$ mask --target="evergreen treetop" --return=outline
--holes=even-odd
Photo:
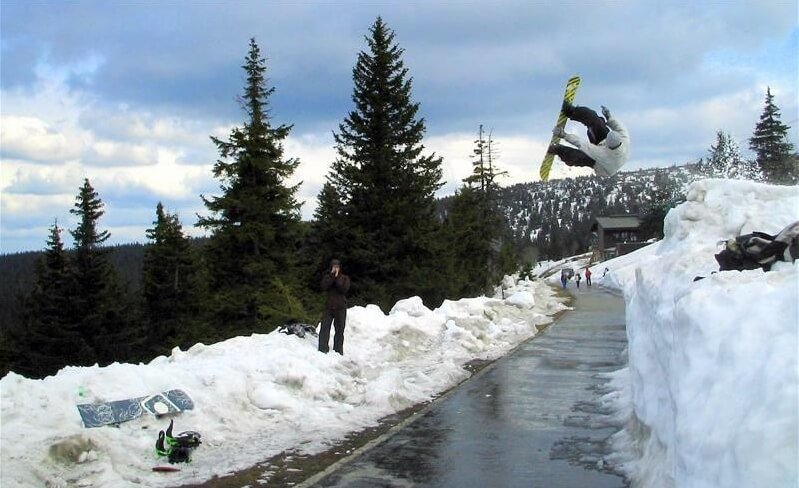
[[[206,247],[210,290],[213,294],[216,319],[228,325],[232,334],[251,331],[261,323],[274,328],[287,305],[286,290],[294,287],[297,280],[295,250],[301,235],[300,206],[295,197],[299,184],[293,186],[286,184],[300,163],[298,159],[284,157],[283,143],[293,126],[287,125],[273,126],[270,121],[269,100],[275,88],[266,86],[266,63],[255,40],[251,39],[243,67],[247,75],[244,90],[239,102],[248,116],[242,126],[232,129],[227,139],[211,138],[220,156],[213,168],[213,175],[221,181],[222,195],[202,199],[211,216],[200,216],[196,225],[210,230],[212,234]]]
[[[716,135],[716,139],[710,148],[706,159],[702,161],[702,171],[708,176],[719,178],[742,179],[757,181],[763,179],[755,162],[745,160],[741,154],[738,145],[729,133],[719,130]]]
[[[774,102],[774,98],[768,86],[767,90],[764,108],[759,121],[756,125],[753,135],[749,140],[749,147],[756,155],[756,161],[768,181],[777,182],[789,181],[791,177],[794,170],[791,165],[796,163],[791,161],[793,155],[794,145],[788,141],[788,130],[791,128],[780,121],[780,110]]]
[[[478,138],[474,141],[475,145],[473,152],[472,164],[473,168],[472,174],[463,180],[466,183],[471,186],[477,186],[477,189],[488,198],[493,200],[498,192],[500,187],[496,181],[497,177],[508,175],[507,171],[499,171],[495,166],[495,161],[498,157],[496,145],[491,132],[485,138],[482,123],[479,127]]]
[[[79,218],[78,227],[69,233],[73,236],[75,246],[79,253],[93,250],[98,247],[110,237],[110,233],[107,231],[98,232],[96,223],[104,213],[104,206],[97,193],[86,178],[77,195],[74,207],[70,212]]]
[[[227,140],[211,137],[221,157],[214,165],[213,174],[222,181],[223,196],[202,198],[207,208],[213,212],[213,217],[200,217],[197,225],[216,231],[230,229],[231,225],[250,227],[247,232],[253,240],[271,233],[268,226],[287,227],[283,231],[299,220],[299,204],[294,197],[299,185],[286,186],[286,180],[291,177],[299,164],[299,159],[283,157],[283,142],[292,129],[291,125],[271,126],[268,110],[268,98],[275,92],[273,87],[267,88],[265,74],[266,68],[265,61],[255,40],[251,38],[249,52],[242,67],[247,74],[244,93],[239,102],[249,117],[243,126],[233,128]],[[270,243],[258,241],[254,249],[258,253]]]
[[[417,118],[419,104],[411,101],[412,81],[402,59],[403,49],[394,43],[395,33],[379,17],[370,29],[371,35],[366,37],[369,52],[361,51],[353,71],[354,88],[352,97],[355,107],[339,126],[339,132],[334,134],[338,159],[334,167],[351,185],[350,201],[371,200],[375,192],[383,193],[395,191],[411,192],[420,199],[432,199],[434,192],[441,187],[441,159],[434,155],[422,156],[425,125],[424,118]]]
[[[387,306],[414,289],[413,278],[431,257],[438,223],[435,216],[434,192],[441,187],[441,158],[433,154],[425,155],[422,142],[425,130],[424,118],[418,118],[419,104],[412,101],[412,81],[402,59],[403,50],[396,44],[394,32],[378,17],[366,38],[368,49],[359,53],[353,72],[353,108],[339,126],[339,132],[334,134],[337,156],[319,199],[317,237],[320,244],[320,268],[333,256],[341,259],[353,282],[351,290],[356,303],[372,302]]]

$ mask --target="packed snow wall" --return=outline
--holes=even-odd
[[[630,451],[625,468],[634,486],[661,487],[750,487],[799,485],[797,470],[799,426],[799,345],[797,331],[799,324],[799,263],[778,263],[769,273],[761,270],[719,272],[714,256],[719,250],[718,241],[757,230],[773,234],[799,218],[799,187],[780,187],[743,181],[705,180],[690,185],[686,202],[669,212],[665,222],[665,240],[611,266],[614,274],[607,281],[625,291],[629,347],[629,392],[621,396],[631,409],[627,426],[616,438],[617,445]]]

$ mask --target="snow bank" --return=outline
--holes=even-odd
[[[426,309],[418,297],[398,302],[387,316],[376,306],[349,308],[344,356],[317,353],[317,340],[276,333],[239,337],[209,346],[198,344],[186,351],[175,349],[169,357],[160,357],[145,365],[115,364],[105,367],[68,367],[43,380],[31,380],[12,373],[0,380],[2,415],[0,484],[4,487],[79,486],[110,487],[143,486],[171,486],[200,481],[251,465],[289,449],[313,454],[392,413],[430,399],[470,376],[464,365],[473,358],[496,359],[537,332],[536,326],[551,322],[550,316],[564,307],[545,283],[524,281],[507,290],[509,300],[483,297],[444,302],[437,310]],[[197,407],[174,418],[176,432],[195,429],[203,435],[203,443],[195,452],[192,463],[169,475],[150,472],[152,466],[160,464],[153,453],[158,430],[166,427],[168,422],[145,416],[114,427],[84,429],[75,405],[138,397],[173,388],[181,388],[190,394]]]
[[[799,264],[778,263],[769,273],[761,270],[719,272],[714,256],[718,241],[757,230],[773,234],[799,218],[799,187],[780,187],[743,181],[707,180],[691,184],[686,201],[665,217],[665,240],[593,268],[598,282],[625,292],[629,366],[614,378],[628,377],[628,385],[619,388],[612,400],[628,418],[627,427],[615,438],[626,472],[636,486],[652,487],[734,487],[798,486],[799,434],[799,345],[797,331],[799,327]],[[605,266],[611,270],[604,279],[599,278]],[[707,276],[694,283],[694,276]]]

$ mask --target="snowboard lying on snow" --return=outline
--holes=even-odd
[[[173,389],[149,396],[94,404],[82,404],[76,405],[85,428],[90,428],[117,424],[138,418],[145,412],[157,417],[179,413],[186,410],[194,409],[194,403],[187,393],[178,389]]]

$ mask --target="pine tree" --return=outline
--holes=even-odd
[[[76,324],[70,321],[71,295],[73,288],[71,284],[72,277],[70,261],[61,239],[61,229],[55,222],[51,228],[45,253],[36,262],[34,286],[25,303],[24,324],[24,336],[16,338],[18,360],[14,368],[15,372],[31,377],[41,377],[53,374],[66,365],[77,364],[87,357],[92,356],[92,352],[78,330]]]
[[[708,176],[718,178],[741,179],[752,179],[756,180],[760,179],[757,169],[753,163],[744,159],[741,154],[737,144],[730,135],[721,130],[717,132],[715,143],[709,149],[707,158],[702,164],[702,171]]]
[[[104,213],[104,203],[86,178],[78,193],[74,207],[69,211],[79,219],[77,229],[70,231],[75,246],[71,300],[71,324],[75,324],[82,338],[94,353],[93,357],[81,358],[81,364],[91,364],[96,361],[103,363],[127,359],[131,353],[137,334],[128,327],[132,324],[126,319],[130,316],[118,283],[117,275],[108,258],[109,250],[100,246],[110,237],[109,231],[99,231],[97,225],[100,218]]]
[[[474,187],[474,186],[490,200],[496,202],[499,191],[499,186],[496,180],[499,176],[506,176],[508,171],[499,171],[495,168],[494,164],[497,158],[496,143],[493,139],[491,131],[486,139],[484,136],[483,125],[479,125],[478,138],[474,141],[475,145],[472,162],[473,168],[472,174],[463,181]]]
[[[394,32],[378,17],[367,38],[368,52],[360,51],[353,73],[354,88],[352,97],[355,107],[340,125],[335,137],[337,154],[316,214],[329,220],[320,223],[321,263],[334,256],[341,260],[353,283],[351,291],[355,303],[373,302],[388,308],[398,298],[418,293],[436,270],[434,251],[439,224],[436,220],[434,194],[441,186],[441,159],[434,154],[423,155],[424,118],[418,118],[419,104],[411,101],[412,82],[402,60],[403,50],[396,45]],[[423,298],[431,299],[421,290]]]
[[[756,155],[756,162],[767,181],[777,183],[789,183],[795,181],[799,175],[796,170],[796,158],[793,152],[795,147],[788,141],[788,131],[790,127],[780,122],[780,112],[768,87],[766,96],[764,109],[756,126],[753,135],[749,140],[749,147]]]
[[[499,208],[499,188],[495,178],[508,173],[497,170],[494,162],[496,158],[495,143],[490,135],[485,139],[482,124],[479,129],[473,152],[473,173],[463,180],[466,185],[454,196],[451,211],[448,219],[452,234],[451,240],[458,262],[469,262],[468,269],[465,269],[462,279],[466,285],[460,296],[485,292],[500,280],[505,273],[513,271],[514,267],[511,239],[505,220]]]
[[[165,353],[176,345],[186,347],[204,338],[198,335],[197,325],[201,316],[203,293],[201,276],[195,252],[189,240],[184,234],[178,216],[165,212],[160,201],[156,208],[156,219],[153,223],[154,227],[146,231],[147,238],[151,241],[145,248],[144,254],[143,273],[144,318],[149,328],[147,336],[151,351],[157,354]]]
[[[295,252],[299,243],[301,228],[298,201],[294,198],[299,185],[289,186],[287,182],[299,164],[299,160],[284,157],[283,143],[293,126],[287,125],[271,126],[268,100],[275,88],[266,88],[266,66],[255,40],[251,39],[243,68],[246,74],[246,82],[240,102],[248,117],[243,126],[234,128],[226,140],[212,137],[220,156],[213,169],[214,176],[221,180],[222,196],[202,199],[212,215],[199,218],[197,225],[213,232],[205,254],[209,270],[209,286],[212,297],[213,320],[224,335],[228,335],[275,328],[281,320],[302,314],[291,295],[296,293],[297,284]]]

